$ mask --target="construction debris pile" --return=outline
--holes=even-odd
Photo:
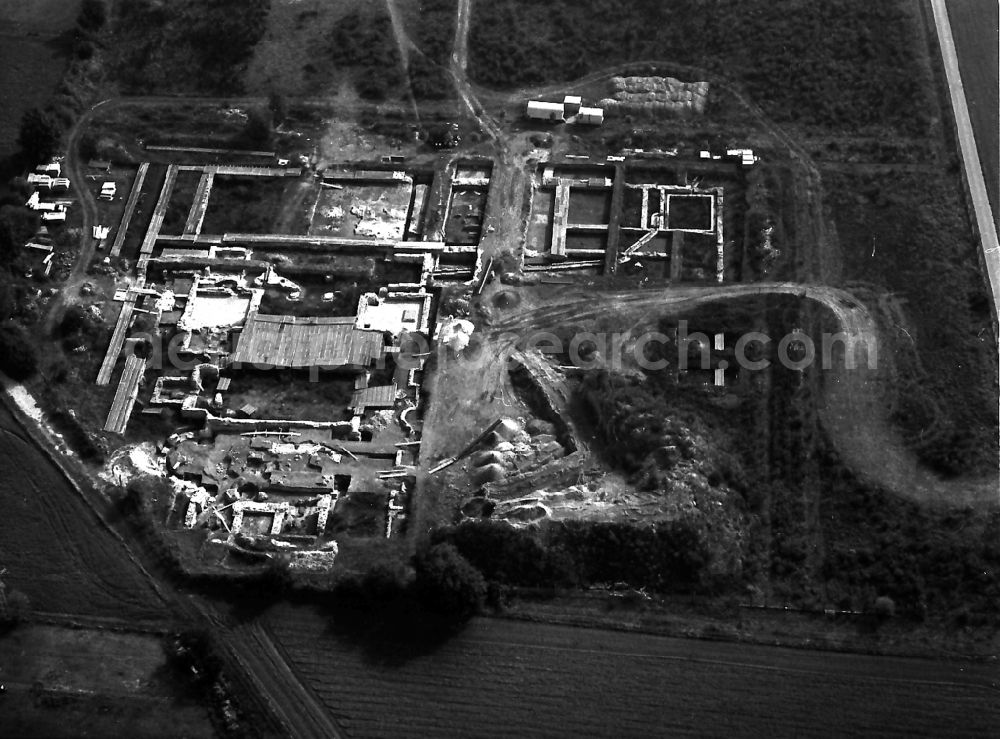
[[[628,77],[613,77],[610,82],[614,91],[610,98],[602,99],[599,104],[610,113],[618,111],[629,113],[646,112],[654,115],[673,114],[690,111],[700,113],[704,112],[708,97],[709,83],[704,81],[688,83],[670,77],[654,77],[630,76]]]
[[[264,541],[269,548],[307,543],[324,536],[327,520],[338,500],[358,490],[367,491],[386,490],[381,481],[352,454],[329,443],[304,439],[291,441],[298,434],[261,436],[250,435],[219,435],[213,445],[201,444],[192,438],[173,437],[166,454],[166,467],[169,473],[184,482],[187,500],[181,502],[185,527],[224,528],[233,543],[244,548],[259,548]]]
[[[566,451],[556,438],[554,424],[534,418],[524,426],[514,420],[506,419],[491,435],[489,448],[475,455],[472,461],[472,473],[474,482],[481,484],[503,480],[509,475],[533,469],[564,456]]]

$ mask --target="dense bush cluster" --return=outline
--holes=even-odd
[[[0,269],[17,268],[18,258],[22,253],[25,243],[37,232],[40,222],[38,214],[22,205],[24,201],[13,194],[5,203],[0,199]]]
[[[462,620],[476,613],[483,605],[486,594],[486,584],[482,574],[464,558],[453,545],[442,543],[423,548],[415,558],[417,594],[421,601],[433,609],[452,618]]]
[[[821,3],[804,3],[794,0],[641,0],[631,3],[627,14],[612,0],[556,0],[544,3],[527,0],[502,0],[475,4],[470,37],[470,72],[476,81],[501,88],[572,79],[605,66],[640,60],[660,60],[702,67],[739,82],[776,119],[850,130],[867,125],[889,125],[908,133],[924,132],[929,122],[915,51],[914,27],[905,0],[832,0]]]
[[[107,331],[102,322],[96,319],[94,315],[81,305],[72,305],[67,308],[55,331],[55,337],[61,341],[63,348],[67,351],[73,351],[82,346],[89,348],[97,347],[103,344]]]
[[[270,0],[188,0],[167,4],[145,0],[117,4],[114,22],[114,65],[117,76],[125,90],[136,94],[177,91],[232,94],[242,91],[242,74],[256,44],[264,34]]]
[[[36,349],[29,341],[26,332],[19,325],[7,321],[0,324],[0,370],[13,379],[20,381],[25,380],[37,373],[38,365],[38,357]]]
[[[355,84],[359,94],[366,99],[381,100],[403,80],[401,62],[393,33],[391,20],[381,4],[378,9],[364,14],[357,12],[347,15],[339,21],[328,37],[331,60],[339,66],[356,69]]]
[[[40,162],[47,159],[57,152],[61,133],[59,127],[51,115],[40,109],[35,108],[26,111],[22,118],[20,125],[18,143],[20,150],[28,162]]]
[[[710,585],[706,572],[711,559],[704,532],[688,520],[677,520],[650,526],[603,522],[569,521],[549,525],[537,531],[516,529],[503,522],[468,522],[435,530],[432,535],[432,542],[453,545],[490,583],[500,586],[542,587],[608,585],[619,583],[660,592],[690,592],[702,590]]]
[[[704,409],[696,410],[689,408],[683,393],[670,385],[645,382],[601,371],[587,374],[577,392],[597,421],[597,430],[603,440],[605,454],[614,465],[629,473],[631,481],[641,490],[656,490],[666,484],[669,471],[681,461],[694,459],[699,439],[710,436],[719,443],[716,448],[702,451],[701,458],[709,454],[713,459],[700,459],[700,463],[714,466],[709,481],[715,484],[725,481],[741,490],[744,486],[743,474],[738,462],[731,454],[717,447],[724,444],[724,431],[710,428]]]
[[[415,56],[410,60],[409,71],[411,86],[414,97],[419,100],[440,100],[449,97],[453,89],[452,81],[446,66],[441,65],[421,56]]]
[[[1000,594],[1000,514],[995,511],[984,516],[973,509],[936,510],[923,508],[873,489],[849,477],[832,475],[823,499],[824,538],[827,542],[818,579],[825,583],[828,600],[843,607],[868,607],[880,595],[891,597],[900,613],[921,618],[929,614],[948,617],[962,624],[997,623]]]

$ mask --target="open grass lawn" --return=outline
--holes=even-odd
[[[49,737],[100,736],[160,737],[166,735],[209,738],[214,735],[206,710],[192,698],[182,696],[166,663],[162,645],[156,636],[30,624],[17,629],[0,641],[0,680],[6,684],[9,692],[0,703],[0,723],[6,736],[44,736]]]
[[[28,3],[23,0],[0,0],[0,22],[7,25],[4,31],[20,34],[57,34],[73,26],[76,20],[81,0],[32,0]]]
[[[287,183],[295,183],[291,178],[281,178],[217,176],[214,181],[203,224],[202,233],[214,235],[230,232],[272,234],[280,213],[280,209]]]

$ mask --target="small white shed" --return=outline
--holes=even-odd
[[[581,107],[577,116],[576,121],[582,124],[599,125],[603,124],[604,118],[604,111],[602,108],[590,107]]]

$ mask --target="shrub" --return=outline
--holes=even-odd
[[[572,580],[572,565],[564,561],[558,554],[547,549],[531,532],[515,528],[504,522],[480,521],[469,521],[456,526],[438,529],[432,533],[431,542],[451,544],[492,583],[510,586],[542,587],[566,584]]]
[[[896,606],[894,600],[887,596],[881,596],[876,599],[874,605],[874,612],[879,618],[886,619],[895,615]]]
[[[271,114],[274,124],[279,125],[287,119],[288,115],[288,107],[286,98],[281,94],[277,92],[273,92],[269,95],[268,102],[268,108]]]
[[[30,613],[30,602],[26,595],[16,590],[8,590],[4,584],[0,582],[0,629],[9,629],[28,617]]]
[[[234,144],[239,146],[256,147],[266,147],[271,144],[273,131],[273,114],[269,108],[253,107],[247,112],[247,121],[243,129],[234,139]]]
[[[19,381],[25,380],[37,373],[38,365],[38,356],[35,347],[29,343],[26,333],[21,327],[8,321],[0,325],[0,370],[13,379]]]
[[[165,640],[164,647],[168,664],[200,691],[210,688],[222,675],[223,662],[210,635],[205,630],[191,630],[172,635]]]
[[[107,20],[107,9],[103,0],[83,0],[78,18],[79,25],[84,29],[95,30],[103,27]]]
[[[446,98],[450,95],[452,88],[452,82],[447,70],[423,57],[415,57],[410,61],[409,72],[412,92],[417,99],[424,100],[438,100]]]
[[[73,52],[77,59],[85,61],[91,59],[95,52],[95,45],[88,39],[80,37],[74,43]]]
[[[71,305],[66,310],[57,328],[59,336],[63,337],[81,334],[89,330],[91,326],[91,321],[86,309],[79,305]]]
[[[115,3],[114,38],[110,48],[115,72],[121,84],[129,91],[143,93],[173,91],[195,91],[205,93],[233,94],[242,91],[242,74],[255,46],[265,32],[269,0],[178,0],[168,3],[137,0],[133,2]]]
[[[98,153],[98,141],[95,135],[88,131],[81,136],[78,142],[78,152],[81,159],[88,160],[95,158]]]
[[[11,285],[0,275],[0,322],[5,321],[12,316],[15,308],[15,300],[14,291]]]
[[[32,108],[24,113],[21,120],[19,133],[18,144],[25,157],[30,161],[40,161],[51,157],[57,149],[61,131],[51,116],[38,108]]]
[[[415,559],[417,576],[416,583],[417,594],[426,607],[454,620],[466,620],[477,612],[483,605],[487,590],[486,583],[481,573],[464,558],[452,544],[435,544],[419,552]]]

